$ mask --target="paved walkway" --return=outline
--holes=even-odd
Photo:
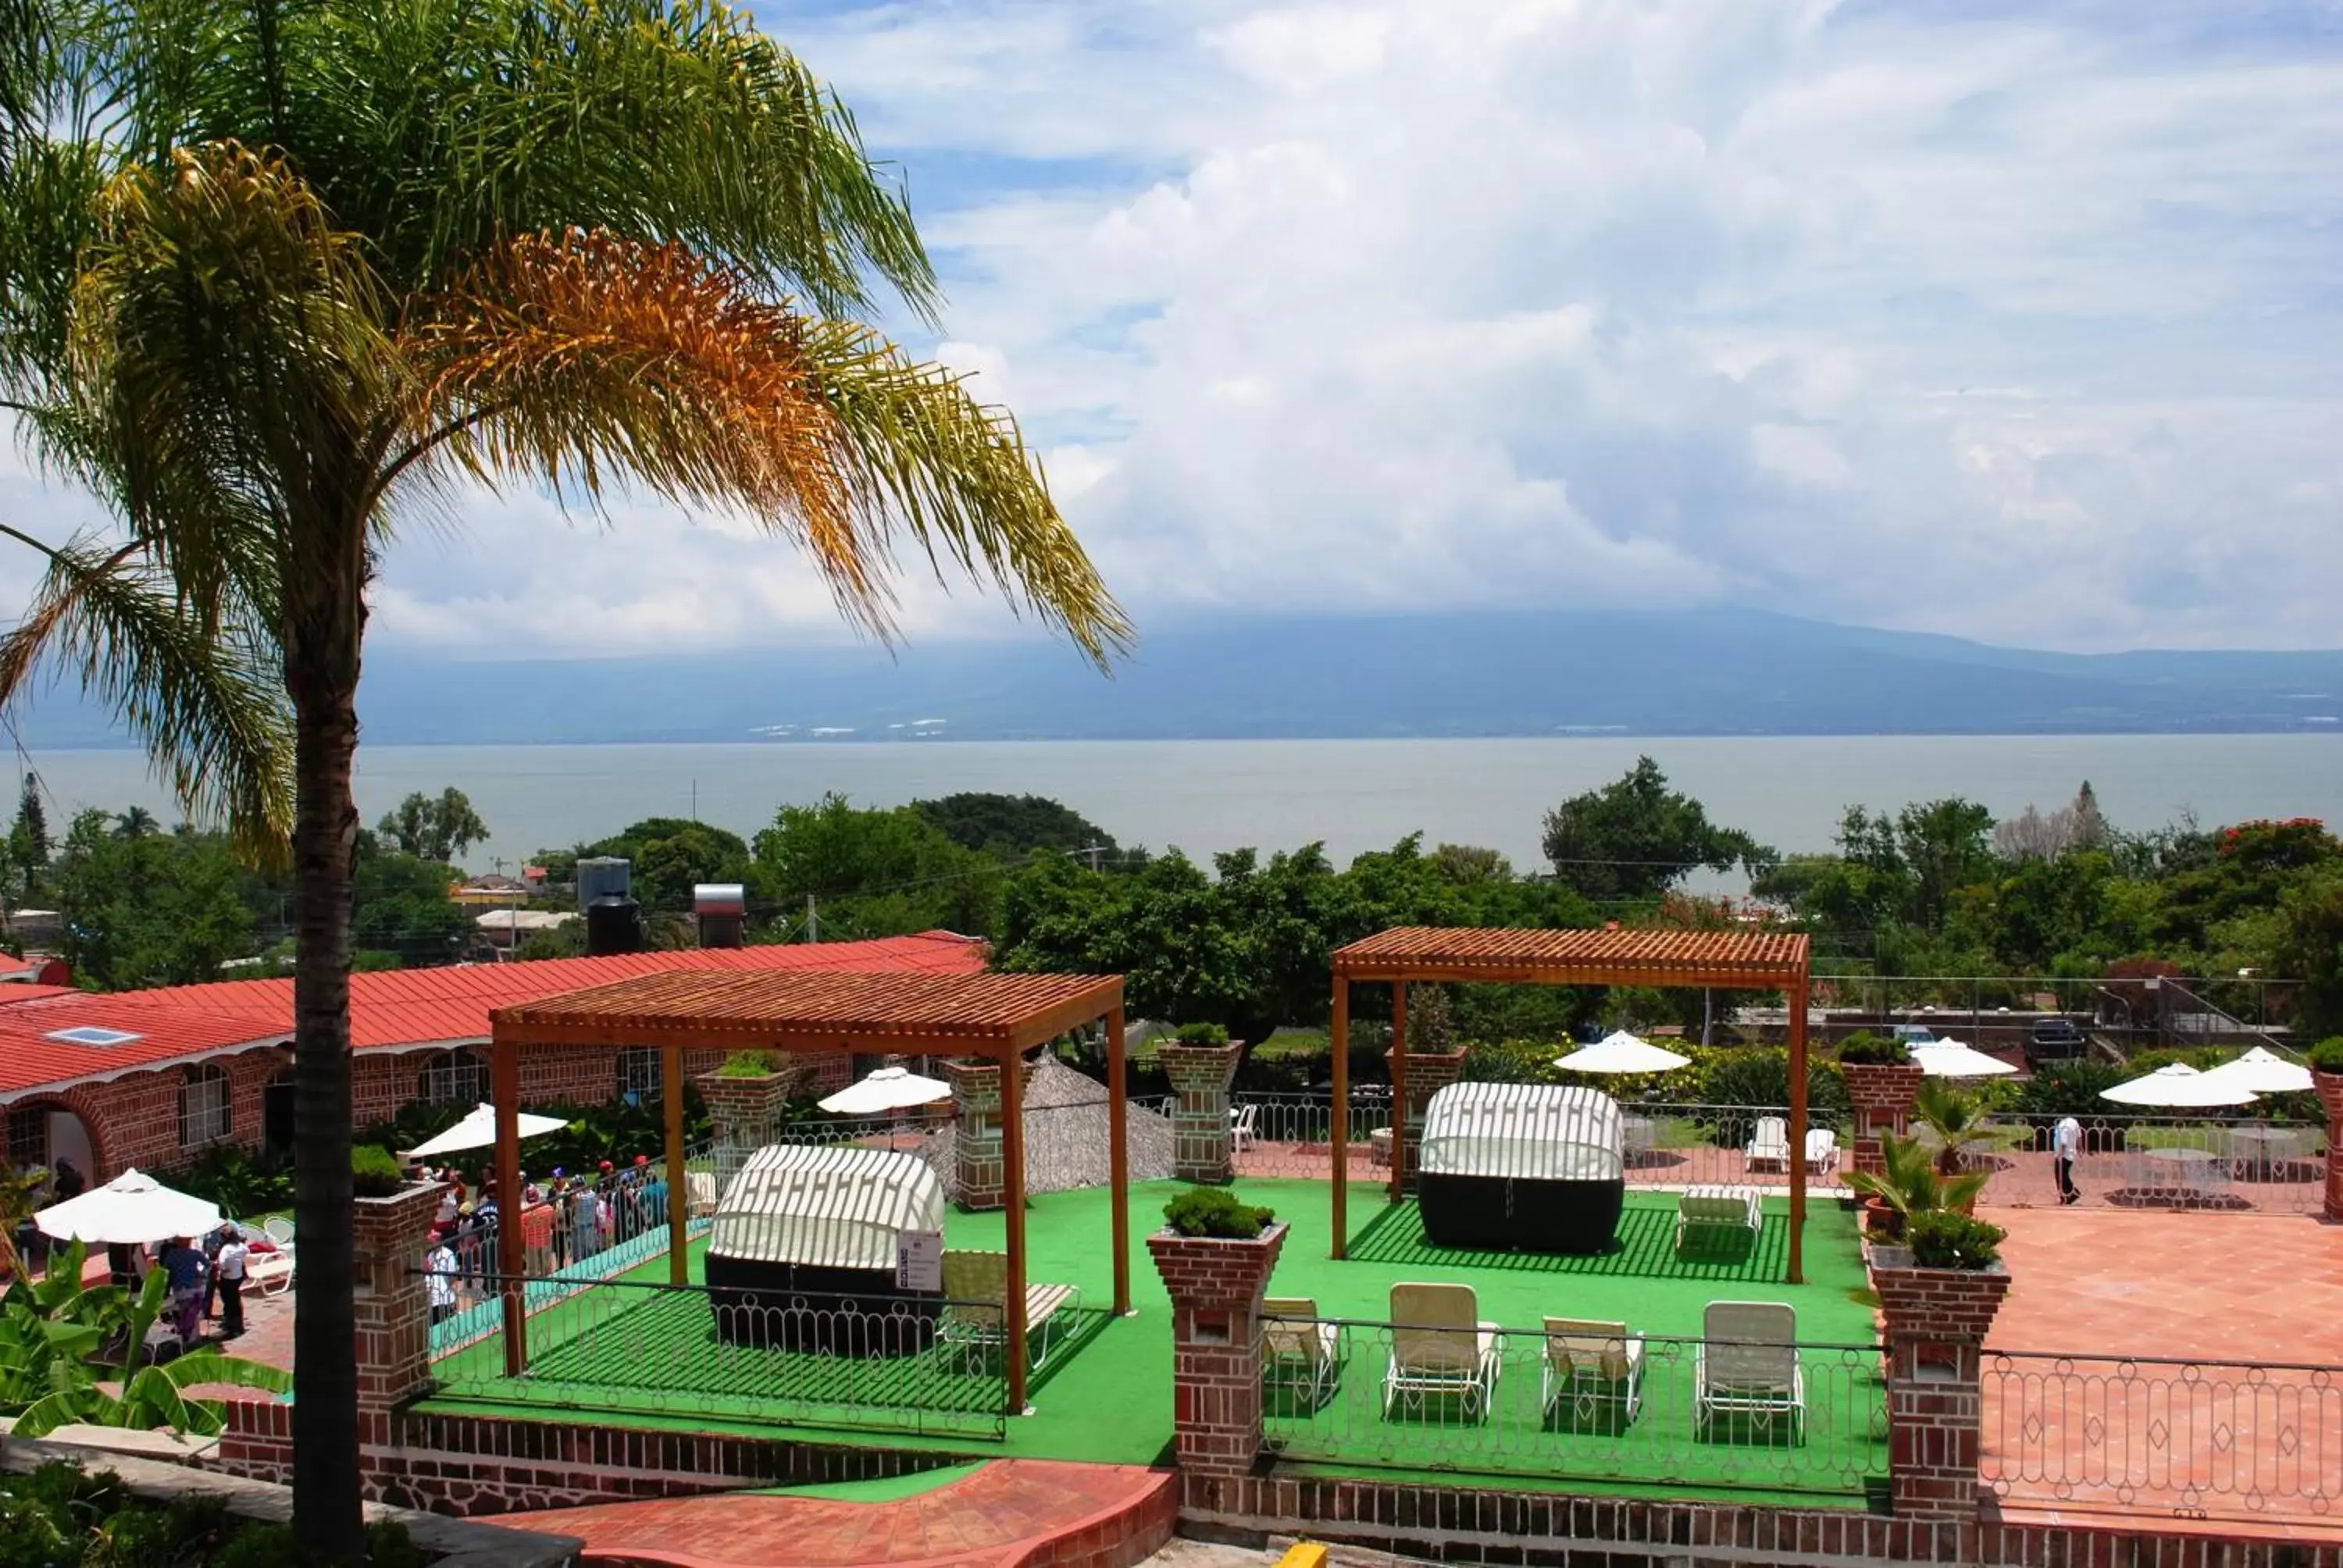
[[[583,1561],[613,1568],[627,1564],[670,1564],[681,1568],[860,1568],[863,1565],[918,1565],[921,1568],[1006,1568],[1045,1562],[1092,1568],[1129,1568],[1158,1550],[1169,1537],[1177,1506],[1172,1474],[1139,1467],[1000,1459],[937,1489],[882,1503],[762,1493],[734,1493],[548,1511],[508,1517],[514,1523],[580,1537],[588,1543]]]

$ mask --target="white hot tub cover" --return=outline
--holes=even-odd
[[[1450,1085],[1435,1092],[1426,1109],[1420,1168],[1426,1174],[1574,1181],[1622,1180],[1624,1167],[1624,1124],[1618,1104],[1609,1096],[1591,1087],[1469,1082]]]
[[[897,1266],[899,1235],[906,1230],[943,1230],[946,1190],[932,1168],[914,1153],[852,1146],[775,1145],[757,1150],[727,1188],[712,1221],[711,1252],[733,1259],[809,1266],[892,1271]]]

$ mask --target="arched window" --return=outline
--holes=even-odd
[[[663,1070],[660,1052],[656,1047],[622,1048],[617,1058],[617,1091],[618,1098],[625,1103],[639,1105],[660,1099],[663,1089]]]
[[[225,1070],[216,1065],[199,1064],[184,1069],[179,1104],[179,1141],[183,1148],[196,1148],[229,1137],[231,1123],[230,1081]]]
[[[468,1107],[487,1101],[490,1096],[488,1065],[469,1050],[456,1050],[433,1053],[428,1057],[419,1076],[416,1099],[426,1105],[458,1105]]]

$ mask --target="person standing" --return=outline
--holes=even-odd
[[[453,1316],[457,1309],[456,1271],[458,1262],[443,1232],[427,1256],[425,1265],[427,1275],[429,1322],[436,1325]]]
[[[61,1202],[81,1195],[86,1189],[85,1180],[70,1159],[61,1158],[56,1161],[53,1180],[55,1201]]]
[[[222,1339],[230,1341],[240,1337],[246,1332],[242,1294],[249,1257],[249,1247],[240,1231],[232,1226],[223,1227],[221,1241],[214,1261],[212,1278],[221,1308]]]
[[[192,1347],[197,1336],[208,1269],[205,1256],[186,1237],[174,1238],[165,1248],[158,1261],[168,1278],[169,1300],[173,1325],[183,1348]]]
[[[2070,1114],[2061,1118],[2055,1126],[2053,1136],[2054,1171],[2061,1205],[2071,1205],[2079,1201],[2080,1194],[2073,1175],[2081,1143],[2081,1130],[2078,1121]]]

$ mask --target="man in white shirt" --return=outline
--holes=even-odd
[[[456,1273],[459,1261],[443,1234],[427,1255],[426,1260],[429,1322],[435,1325],[452,1316],[456,1309]]]
[[[250,1250],[240,1230],[225,1230],[215,1262],[215,1273],[221,1309],[223,1339],[232,1340],[240,1337],[246,1331],[241,1291],[246,1279]]]
[[[2071,1114],[2061,1119],[2055,1126],[2053,1139],[2054,1170],[2062,1206],[2079,1202],[2080,1194],[2074,1179],[2074,1167],[2080,1150],[2081,1131],[2078,1121]]]

